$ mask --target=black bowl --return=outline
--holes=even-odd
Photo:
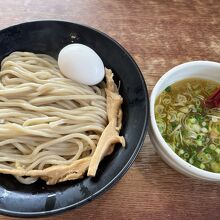
[[[0,60],[14,51],[29,51],[39,53],[45,53],[57,58],[59,51],[68,44],[76,42],[84,44],[94,49],[104,62],[105,66],[112,69],[115,74],[116,81],[120,80],[120,93],[124,100],[123,107],[123,124],[121,134],[126,138],[126,148],[124,149],[118,145],[113,154],[105,158],[101,163],[95,178],[86,177],[80,180],[61,183],[53,186],[47,186],[44,181],[39,180],[35,183],[30,185],[24,185],[20,183],[13,177],[9,175],[0,175],[0,213],[13,216],[21,216],[25,217],[32,216],[40,216],[53,214],[77,207],[90,201],[108,189],[121,178],[131,165],[135,159],[143,143],[147,129],[149,106],[148,95],[144,79],[138,67],[135,62],[125,49],[112,39],[106,35],[94,29],[82,25],[60,21],[37,21],[35,22],[25,23],[13,26],[0,31]]]

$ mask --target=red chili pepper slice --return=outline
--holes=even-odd
[[[206,107],[211,108],[220,107],[220,88],[216,90],[213,94],[213,95],[210,96],[205,102]]]

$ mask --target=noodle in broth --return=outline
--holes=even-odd
[[[201,169],[213,172],[220,173],[220,108],[214,108],[210,109],[205,107],[204,103],[207,98],[219,87],[219,83],[209,80],[193,78],[183,80],[179,81],[166,88],[157,98],[155,105],[155,116],[158,127],[164,139],[177,155],[191,164]]]

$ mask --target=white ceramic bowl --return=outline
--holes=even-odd
[[[208,79],[220,82],[220,63],[213,62],[209,61],[193,61],[186,63],[182,64],[175,67],[170,70],[162,76],[155,86],[151,94],[150,103],[150,124],[149,133],[151,140],[157,151],[165,162],[173,168],[182,173],[188,176],[200,179],[212,181],[216,181],[220,182],[220,173],[215,173],[203,170],[196,167],[192,165],[185,161],[181,158],[170,148],[161,135],[156,123],[154,111],[154,107],[157,96],[168,86],[174,83],[174,82],[188,78],[199,78]]]

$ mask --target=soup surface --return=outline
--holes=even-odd
[[[206,80],[195,78],[191,78],[179,81],[166,88],[157,98],[155,105],[155,116],[158,127],[164,139],[177,155],[178,155],[186,161],[199,168],[210,171],[220,173],[220,108],[216,108],[208,109],[204,107],[204,102],[220,85],[219,83],[210,80]]]

